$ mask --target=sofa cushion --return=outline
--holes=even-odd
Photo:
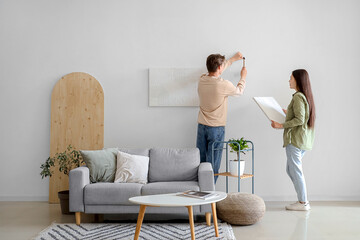
[[[146,156],[149,157],[149,150],[151,149],[145,148],[139,148],[135,149],[125,148],[118,148],[119,151],[134,155]]]
[[[108,148],[100,150],[80,150],[83,159],[89,169],[90,173],[90,180],[92,183],[101,182],[114,182],[115,175],[116,169],[116,157],[118,150],[117,148]]]
[[[132,197],[141,195],[141,189],[143,185],[136,183],[95,183],[86,185],[84,192],[84,200],[85,204],[102,205],[117,205],[115,204],[133,205],[127,200]]]
[[[150,150],[149,178],[149,182],[159,182],[182,181],[197,181],[198,177],[197,175],[200,162],[200,156],[199,149],[195,148],[187,149],[174,149],[154,148]]]
[[[141,194],[144,195],[164,194],[171,193],[182,192],[188,190],[194,190],[199,191],[200,189],[198,183],[199,182],[189,181],[182,181],[180,182],[159,182],[149,183],[143,186],[141,190]]]
[[[115,178],[115,183],[137,183],[146,184],[148,181],[148,172],[149,158],[148,156],[134,155],[126,153],[119,151],[117,155],[117,166]]]

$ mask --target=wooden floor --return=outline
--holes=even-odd
[[[312,239],[337,240],[360,240],[360,202],[311,202],[312,211],[306,212],[297,212],[284,210],[284,206],[289,203],[285,202],[266,202],[267,209],[264,218],[259,222],[251,226],[232,226],[237,239],[246,240],[282,240],[295,239],[308,240]],[[64,223],[75,222],[75,215],[61,215],[59,204],[49,204],[46,202],[0,202],[0,240],[18,240],[30,239],[53,222]],[[113,216],[105,215],[105,221],[127,221],[136,222],[137,215],[125,215]],[[82,215],[82,222],[95,222],[94,215]],[[172,219],[171,221],[188,222],[186,214],[181,220]],[[150,213],[143,221],[158,221],[153,219]],[[205,221],[205,217],[198,217],[195,221]],[[159,221],[168,221],[165,219]]]

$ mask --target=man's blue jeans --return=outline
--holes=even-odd
[[[200,153],[200,158],[201,162],[208,162],[212,163],[212,146],[215,141],[224,141],[225,130],[225,126],[214,127],[198,124],[197,141],[196,145],[198,149],[199,147]],[[218,173],[220,167],[222,154],[223,143],[215,143],[214,146],[215,149],[221,149],[214,151],[214,161],[213,168],[215,174]],[[215,176],[214,180],[217,181],[218,176]]]
[[[286,147],[287,163],[286,170],[288,175],[292,181],[297,194],[298,200],[299,201],[303,202],[307,202],[308,201],[307,196],[307,192],[305,179],[302,168],[302,159],[306,151],[300,149],[296,147],[289,143]]]

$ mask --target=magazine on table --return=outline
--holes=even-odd
[[[218,196],[218,194],[214,193],[205,192],[199,191],[188,190],[188,191],[183,192],[179,194],[179,195],[187,197],[191,197],[205,200],[213,197]]]

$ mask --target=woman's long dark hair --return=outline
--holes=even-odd
[[[305,96],[307,100],[309,107],[309,118],[308,123],[307,123],[310,128],[313,128],[315,124],[315,120],[316,116],[315,111],[315,105],[313,96],[311,86],[310,80],[308,72],[304,69],[297,69],[292,72],[292,75],[295,79],[297,87],[299,92],[302,92]]]

